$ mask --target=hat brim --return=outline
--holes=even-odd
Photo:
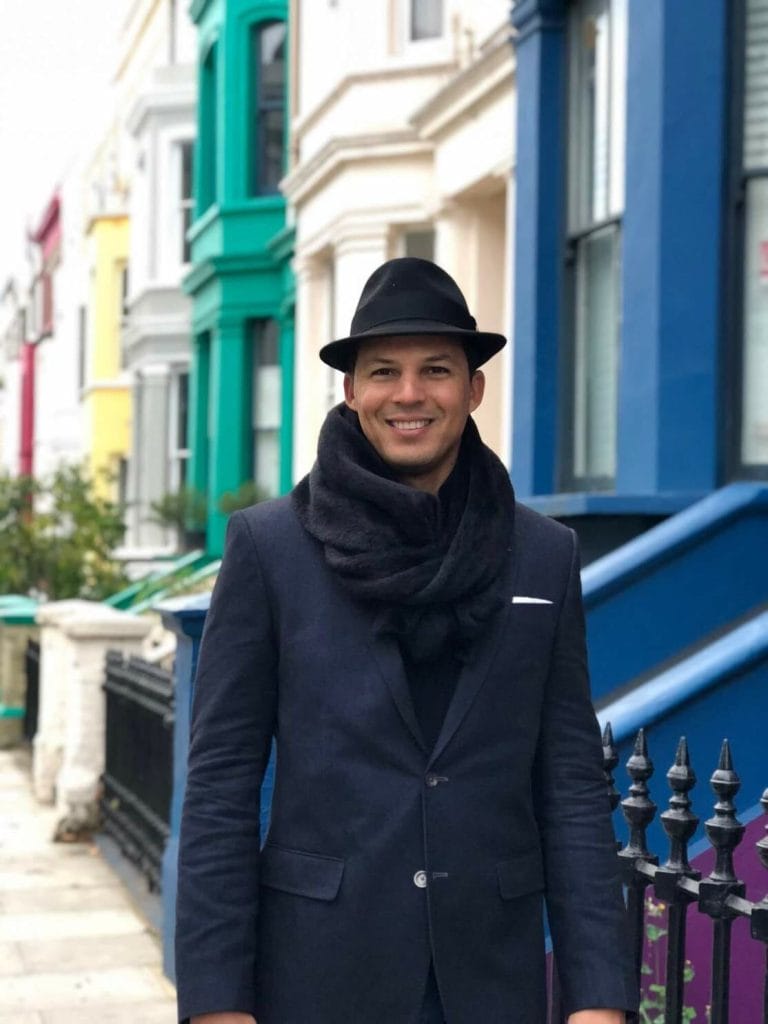
[[[440,336],[453,338],[463,344],[474,368],[478,368],[504,347],[507,340],[502,334],[463,329],[442,322],[419,319],[394,321],[380,325],[367,331],[329,342],[320,349],[319,355],[321,360],[329,366],[345,373],[350,369],[355,352],[359,343],[371,339],[396,336]]]

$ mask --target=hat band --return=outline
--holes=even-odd
[[[466,308],[446,296],[441,296],[439,303],[435,303],[434,295],[427,295],[423,292],[410,292],[398,291],[396,299],[391,295],[374,298],[355,313],[351,326],[351,335],[363,334],[385,324],[403,320],[428,320],[444,323],[448,326],[465,330],[476,330],[476,322]],[[396,305],[397,314],[393,316],[393,309]]]

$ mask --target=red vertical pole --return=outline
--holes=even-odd
[[[25,342],[22,346],[21,371],[21,411],[19,475],[33,476],[34,468],[34,430],[35,408],[35,345]]]

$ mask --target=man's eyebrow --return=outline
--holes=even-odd
[[[389,365],[395,365],[400,361],[397,359],[373,354],[367,357],[364,357],[366,362],[373,363],[377,363]],[[425,362],[433,363],[434,362],[453,361],[455,357],[452,353],[447,352],[441,354],[431,355],[425,358]]]

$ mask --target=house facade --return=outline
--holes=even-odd
[[[18,278],[11,276],[6,281],[0,294],[0,473],[16,476],[21,472],[22,400],[29,365],[33,365],[26,341],[27,296],[20,286]]]
[[[22,350],[22,387],[19,472],[45,479],[62,464],[80,461],[83,451],[83,426],[79,402],[80,340],[80,307],[84,299],[84,259],[80,181],[77,169],[73,169],[47,203],[29,238],[30,278],[29,314],[26,321],[26,345]]]
[[[320,4],[291,0],[289,19],[291,30],[291,164],[283,186],[296,224],[295,253],[297,318],[294,477],[299,479],[313,463],[319,428],[328,409],[341,399],[341,375],[321,365],[317,352],[326,341],[346,335],[362,287],[374,267],[390,257],[412,255],[435,259],[456,277],[481,328],[509,334],[514,146],[515,87],[508,0],[473,3],[462,0],[378,0],[364,5],[347,2]],[[485,439],[505,460],[509,458],[510,348],[486,365],[487,395],[475,418]]]
[[[96,148],[84,175],[86,191],[84,230],[86,260],[85,275],[85,302],[79,307],[80,327],[79,388],[83,429],[83,454],[99,496],[126,505],[128,457],[130,447],[131,395],[121,344],[121,328],[127,310],[130,222],[128,213],[129,167],[124,129],[119,119],[115,119]]]
[[[515,332],[512,469],[519,495],[579,528],[588,557],[598,555],[731,481],[768,478],[768,0],[705,0],[697,6],[694,32],[690,5],[620,0],[520,0],[514,7],[518,77]]]
[[[198,128],[195,155],[195,215],[191,230],[191,269],[183,284],[192,301],[192,359],[190,379],[189,484],[207,499],[207,550],[214,555],[222,551],[227,517],[221,500],[242,501],[242,488],[263,496],[273,496],[291,487],[294,305],[290,261],[293,234],[286,228],[285,201],[278,188],[285,171],[287,104],[287,8],[284,0],[194,0],[189,11],[198,31]]]
[[[151,505],[185,487],[189,454],[188,417],[191,303],[180,284],[190,265],[190,243],[186,236],[193,217],[193,157],[196,111],[195,30],[182,5],[164,0],[136,0],[129,9],[119,75],[132,157],[131,186],[128,207],[131,221],[126,306],[121,328],[121,349],[131,391],[131,433],[126,486],[127,548],[147,556],[176,548],[176,531],[157,521]]]

